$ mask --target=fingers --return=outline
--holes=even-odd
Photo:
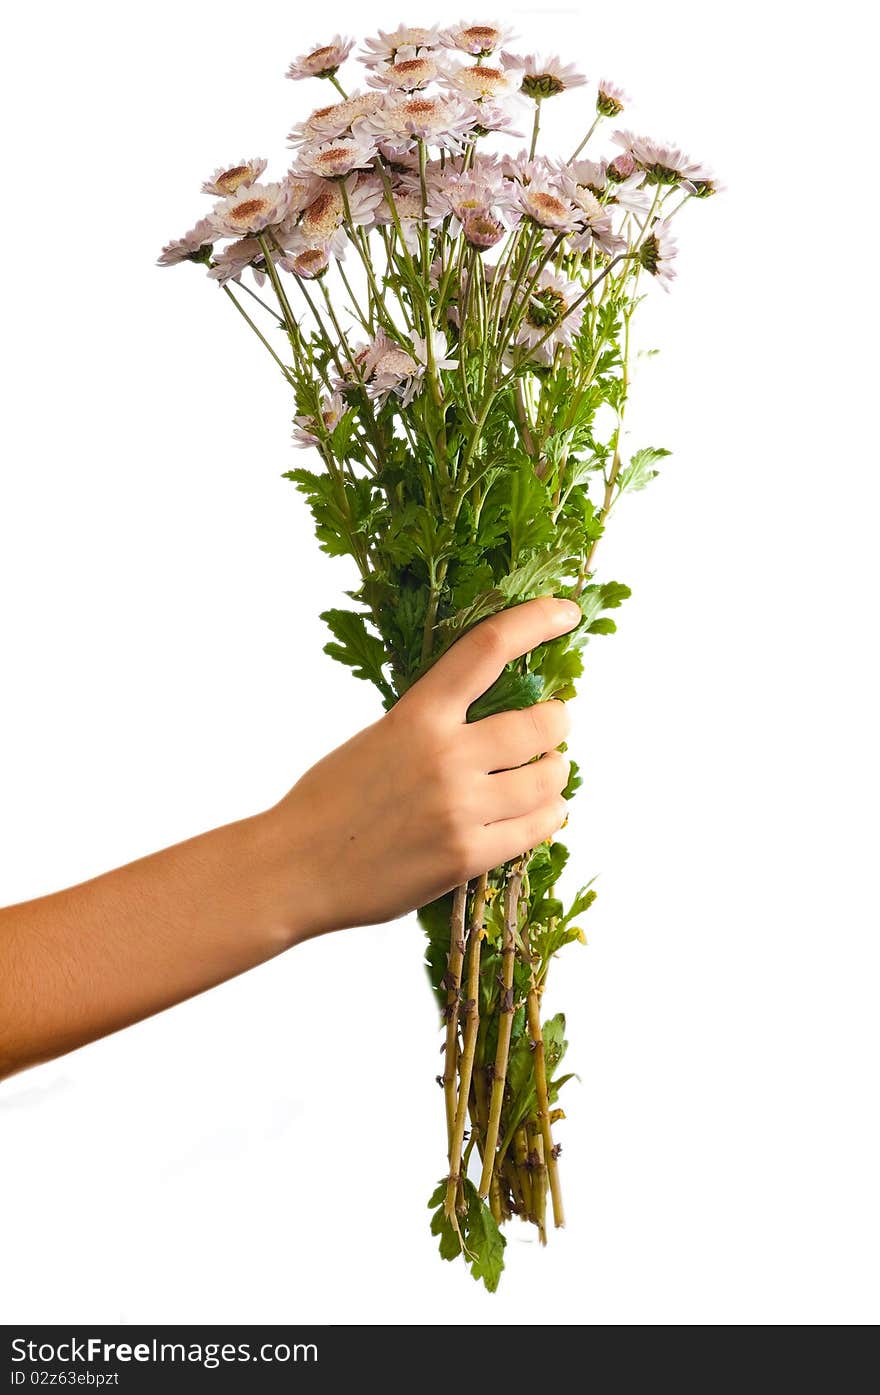
[[[495,867],[530,850],[553,836],[562,826],[567,816],[567,802],[560,797],[549,800],[546,804],[526,815],[494,823],[485,828],[478,842],[480,868]]]
[[[497,714],[473,724],[468,730],[469,739],[474,742],[476,758],[487,772],[511,770],[560,745],[569,732],[570,722],[565,703],[552,700],[525,709]]]
[[[567,785],[571,763],[566,756],[552,750],[537,760],[516,770],[508,770],[485,777],[484,787],[480,789],[481,808],[486,824],[522,817],[540,809],[562,793]]]
[[[513,607],[479,624],[457,641],[410,692],[419,699],[443,703],[452,707],[459,720],[464,721],[469,705],[492,685],[507,664],[545,642],[573,629],[582,616],[576,602],[544,597]]]

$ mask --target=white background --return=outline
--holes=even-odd
[[[551,1006],[567,1010],[573,1069],[562,1135],[569,1224],[543,1254],[513,1229],[502,1290],[494,1299],[434,1252],[424,1202],[445,1161],[437,1029],[415,921],[328,937],[158,1018],[0,1086],[0,1316],[7,1321],[260,1321],[668,1323],[861,1322],[876,1320],[877,1174],[876,608],[877,462],[873,365],[877,234],[872,92],[862,6],[629,0],[626,6],[514,7],[522,49],[549,48],[636,95],[631,123],[711,160],[730,187],[724,197],[686,210],[678,284],[644,311],[642,344],[663,346],[635,383],[631,443],[672,447],[660,480],[622,509],[603,547],[600,573],[632,584],[617,637],[593,644],[573,741],[587,774],[569,832],[578,879],[600,873],[588,950],[572,946],[557,966]],[[272,802],[311,761],[375,715],[373,692],[323,656],[319,613],[351,578],[316,550],[301,498],[279,475],[292,464],[286,394],[226,302],[197,269],[156,270],[155,254],[208,206],[197,186],[217,164],[260,153],[286,168],[285,132],[327,91],[283,81],[287,60],[324,37],[288,3],[55,4],[12,9],[4,21],[2,241],[5,416],[0,494],[0,903],[33,897]],[[328,9],[329,29],[393,28],[397,9],[340,2]],[[559,98],[553,147],[568,149],[592,96]]]

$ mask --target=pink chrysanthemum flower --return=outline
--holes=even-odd
[[[211,258],[212,245],[217,235],[217,230],[209,218],[201,220],[181,238],[173,240],[163,247],[157,262],[161,266],[171,266],[185,261],[206,262]]]
[[[614,232],[611,211],[601,203],[589,189],[573,186],[571,192],[579,220],[578,231],[570,237],[570,245],[574,251],[588,251],[591,245],[596,246],[602,253],[611,256],[626,249],[627,244],[625,240]]]
[[[560,162],[557,167],[559,175],[564,179],[568,178],[580,187],[588,189],[598,197],[605,192],[608,182],[606,162],[602,161],[594,161],[586,159],[580,159],[569,165]]]
[[[347,99],[316,110],[303,122],[291,129],[289,140],[291,145],[320,142],[336,139],[350,132],[362,117],[373,114],[383,104],[380,93],[354,93]]]
[[[516,118],[513,110],[501,102],[495,102],[487,99],[482,101],[478,104],[478,123],[474,129],[476,135],[486,135],[492,133],[499,133],[521,138],[524,132],[515,126]]]
[[[342,396],[337,392],[330,398],[324,397],[321,403],[321,416],[324,429],[322,435],[318,435],[318,427],[315,417],[307,415],[299,415],[294,418],[294,427],[292,438],[295,444],[304,449],[317,444],[327,435],[333,432],[345,413],[346,409]]]
[[[726,186],[704,165],[697,165],[688,176],[685,186],[689,188],[693,196],[700,199],[705,199],[719,192],[723,192]]]
[[[384,329],[380,329],[375,340],[369,346],[360,368],[369,385],[370,395],[382,404],[392,392],[409,401],[414,393],[414,380],[425,371],[415,357],[388,336]]]
[[[369,226],[374,222],[376,210],[384,197],[381,182],[375,178],[352,173],[343,181],[317,181],[317,192],[301,213],[297,221],[289,229],[285,226],[285,246],[296,253],[307,247],[328,246],[335,257],[342,258],[347,244],[347,235],[343,226],[345,215],[345,199],[342,191],[344,187],[353,223],[362,226]]]
[[[440,31],[436,28],[420,28],[401,25],[395,32],[387,32],[380,30],[377,38],[369,38],[365,40],[366,52],[360,56],[360,61],[369,67],[373,67],[381,63],[393,62],[401,49],[411,49],[417,52],[438,48],[440,41]]]
[[[607,167],[608,178],[614,182],[622,182],[632,177],[635,172],[642,172],[630,152],[625,152],[610,161]]]
[[[303,148],[299,154],[296,169],[327,179],[346,178],[352,171],[369,168],[376,153],[375,143],[355,136],[338,139],[316,146]]]
[[[477,213],[488,213],[495,209],[501,209],[510,222],[516,221],[510,216],[514,202],[514,195],[509,182],[504,180],[498,168],[479,159],[467,173],[445,171],[434,178],[429,185],[429,213],[440,218],[453,214],[453,221],[450,230],[454,236],[467,216]]]
[[[309,77],[328,78],[333,77],[354,47],[354,41],[337,34],[331,40],[329,44],[317,47],[310,52],[299,56],[291,63],[286,76],[293,80],[302,80]]]
[[[678,275],[672,263],[678,255],[678,247],[669,230],[668,221],[656,222],[651,231],[638,248],[638,256],[642,266],[668,291],[670,283]]]
[[[687,184],[690,175],[699,173],[701,168],[678,148],[653,141],[649,138],[636,135],[628,131],[616,131],[612,138],[646,175],[648,183],[670,185]]]
[[[395,212],[400,225],[404,243],[410,252],[415,252],[419,244],[420,229],[427,222],[429,227],[437,226],[442,217],[432,210],[431,203],[423,212],[422,195],[420,189],[408,183],[400,182],[393,189],[394,210],[384,198],[376,213],[376,223],[389,225],[394,223]]]
[[[419,52],[413,48],[405,48],[398,51],[393,62],[379,64],[374,66],[367,80],[371,86],[389,90],[411,92],[419,90],[444,75],[444,70],[436,55],[429,51]]]
[[[587,79],[572,65],[563,64],[558,55],[543,57],[532,54],[524,58],[504,52],[501,57],[505,65],[524,71],[520,91],[537,102],[586,83]]]
[[[490,212],[477,210],[465,214],[462,224],[463,233],[467,243],[481,252],[485,251],[497,245],[504,236],[507,230],[502,222]]]
[[[577,186],[587,190],[598,198],[602,198],[607,205],[617,205],[629,211],[642,213],[648,210],[652,201],[652,195],[644,188],[644,173],[637,168],[626,178],[610,179],[605,161],[579,160],[570,166],[560,165],[560,173],[564,182],[567,177]]]
[[[499,67],[483,65],[460,66],[449,73],[444,80],[446,86],[475,102],[494,101],[508,97],[519,91],[523,76],[523,70],[512,67]]]
[[[239,280],[242,274],[249,266],[252,270],[257,284],[261,285],[265,279],[265,261],[263,251],[257,238],[249,237],[231,243],[215,256],[214,263],[209,272],[209,276],[224,286],[231,280]]]
[[[505,179],[525,185],[535,182],[539,183],[554,182],[557,178],[559,170],[541,155],[531,159],[526,151],[522,149],[517,156],[504,155],[501,161],[501,169]]]
[[[581,328],[584,313],[583,305],[574,310],[570,308],[580,292],[580,288],[565,277],[545,267],[528,299],[528,306],[515,336],[515,343],[532,351],[530,357],[546,364],[551,363],[557,347],[569,347]],[[509,303],[510,291],[505,291],[505,302]]]
[[[239,188],[248,187],[258,181],[267,167],[267,161],[263,159],[242,160],[239,164],[229,167],[218,167],[211,177],[202,184],[202,192],[220,198],[226,198],[237,192]]]
[[[564,195],[557,185],[534,180],[529,184],[520,187],[516,199],[516,205],[521,212],[540,227],[558,233],[573,231],[577,224],[577,214],[570,199]]]
[[[330,244],[304,245],[299,251],[289,250],[279,261],[279,265],[285,270],[302,279],[315,279],[323,275],[329,267],[332,248]]]
[[[462,20],[459,24],[448,27],[440,34],[440,42],[446,47],[455,49],[479,57],[487,57],[502,45],[513,37],[512,29],[495,21],[469,24]]]
[[[473,103],[468,103],[456,95],[432,96],[424,93],[401,98],[392,99],[372,117],[365,118],[363,130],[376,138],[385,153],[393,156],[411,149],[417,139],[447,150],[457,151],[466,135],[472,130],[479,118],[479,111]]]
[[[630,98],[622,88],[615,84],[603,79],[599,81],[596,108],[598,113],[607,118],[619,115]]]
[[[344,201],[339,187],[334,183],[324,181],[321,185],[316,196],[303,210],[296,225],[300,246],[315,246],[332,245],[334,249],[344,250],[346,239],[343,224],[345,214]]]
[[[288,212],[291,195],[290,186],[285,182],[267,184],[256,184],[241,188],[229,198],[215,205],[209,218],[218,233],[227,236],[238,236],[260,232],[268,226],[281,222]]]

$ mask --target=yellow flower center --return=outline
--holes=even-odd
[[[225,170],[217,179],[215,184],[219,190],[227,195],[235,193],[238,188],[249,181],[251,174],[250,166],[242,165]]]
[[[269,208],[268,200],[261,198],[252,198],[243,201],[228,211],[230,221],[245,224],[256,216],[260,215]]]

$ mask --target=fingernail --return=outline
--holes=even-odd
[[[563,613],[568,621],[572,624],[581,619],[581,610],[577,603],[568,599],[559,601],[560,606],[564,608]]]

